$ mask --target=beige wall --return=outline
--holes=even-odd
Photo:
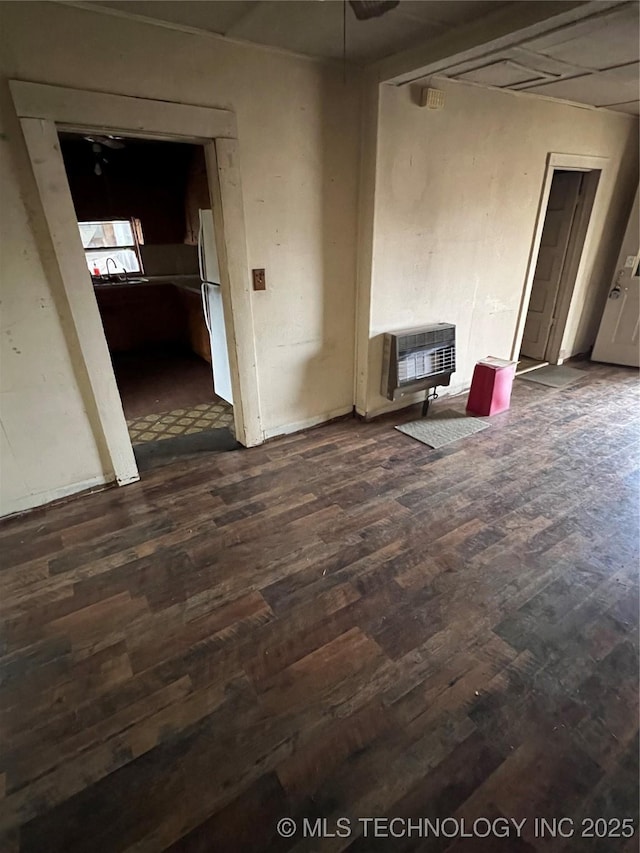
[[[469,386],[475,361],[489,354],[508,359],[511,355],[548,152],[590,155],[611,158],[606,177],[601,180],[593,213],[593,232],[598,236],[585,247],[583,274],[579,278],[563,344],[564,357],[587,350],[595,339],[602,306],[637,181],[637,120],[627,116],[580,108],[541,99],[442,81],[437,84],[446,93],[446,107],[438,113],[415,105],[410,87],[382,86],[379,105],[370,310],[369,351],[366,400],[358,399],[358,409],[373,414],[393,406],[379,394],[383,331],[435,322],[448,321],[457,324],[458,369],[452,380],[452,392]]]
[[[3,186],[0,411],[2,422],[2,515],[31,506],[111,478],[98,455],[74,369],[73,335],[63,331],[56,301],[59,290],[49,271],[47,237],[23,143],[8,92],[8,78],[230,109],[237,114],[242,165],[249,266],[266,268],[268,291],[253,295],[261,409],[265,434],[273,435],[347,411],[352,407],[359,116],[358,81],[344,84],[341,70],[294,57],[73,8],[36,3],[2,3],[0,104],[3,134],[0,147]]]
[[[0,194],[2,210],[2,243],[0,259],[0,484],[2,491],[2,514],[27,507],[103,481],[103,466],[91,431],[73,364],[74,347],[67,344],[55,302],[56,282],[48,283],[43,269],[52,253],[42,233],[40,251],[29,221],[27,209],[33,210],[33,194],[23,194],[15,179],[15,164],[9,151],[15,128],[2,124],[0,148]]]

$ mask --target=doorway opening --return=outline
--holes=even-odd
[[[220,290],[220,277],[204,150],[199,144],[87,133],[59,132],[60,146],[85,256],[138,469],[144,470],[193,452],[236,448],[229,363]]]
[[[220,292],[233,392],[233,409],[236,438],[241,445],[251,448],[264,442],[256,365],[257,361],[254,321],[249,283],[246,232],[236,116],[231,110],[40,84],[12,79],[8,84],[27,150],[43,216],[53,252],[50,258],[54,297],[73,361],[74,370],[101,467],[92,482],[125,485],[138,481],[139,474],[88,269],[60,147],[59,131],[199,144],[203,145],[221,277]]]
[[[516,376],[551,364],[563,363],[560,355],[561,345],[600,175],[600,170],[555,167],[551,170],[549,191],[529,295],[522,337],[517,357]]]

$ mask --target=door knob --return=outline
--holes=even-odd
[[[620,298],[621,290],[621,289],[620,285],[616,284],[612,289],[609,294],[609,299],[616,299]]]

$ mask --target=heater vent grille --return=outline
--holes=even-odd
[[[451,337],[450,326],[445,329],[437,328],[431,331],[427,330],[419,332],[406,334],[396,333],[396,336],[400,338],[400,345],[401,349],[406,350],[417,347],[421,347],[437,343],[450,341]]]
[[[418,329],[413,329],[385,334],[382,385],[382,394],[392,400],[409,393],[450,384],[450,377],[456,366],[455,325],[440,323]]]
[[[419,349],[415,352],[406,353],[398,362],[398,379],[400,385],[409,382],[422,379],[445,372],[452,372],[455,368],[455,345],[440,349]]]

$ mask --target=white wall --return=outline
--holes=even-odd
[[[447,97],[444,111],[431,111],[417,106],[410,87],[381,86],[379,107],[370,310],[369,351],[366,400],[358,399],[358,409],[371,415],[393,406],[379,394],[383,332],[443,320],[457,325],[458,369],[452,380],[451,392],[468,387],[476,360],[489,354],[509,359],[511,353],[548,152],[592,155],[611,158],[607,177],[601,180],[593,213],[596,239],[585,246],[584,274],[577,283],[563,347],[565,357],[585,351],[595,340],[602,304],[637,181],[637,119],[624,115],[591,110],[536,98],[438,80]]]
[[[237,114],[242,165],[249,267],[266,267],[267,290],[253,296],[262,419],[267,436],[348,411],[352,407],[359,116],[358,80],[343,83],[342,70],[278,53],[68,7],[37,3],[2,3],[0,103],[3,133],[0,154],[3,177],[0,414],[2,426],[2,514],[14,512],[111,477],[98,455],[74,369],[73,339],[55,307],[58,289],[49,272],[47,236],[20,130],[8,93],[8,78],[230,109]]]
[[[68,347],[57,310],[52,288],[48,284],[42,267],[47,264],[48,248],[43,238],[40,257],[36,237],[30,227],[26,206],[33,204],[33,198],[21,197],[9,151],[11,134],[4,125],[0,129],[0,186],[2,234],[0,261],[0,479],[3,513],[19,510],[104,481],[103,466],[91,432],[73,364],[73,344]]]

